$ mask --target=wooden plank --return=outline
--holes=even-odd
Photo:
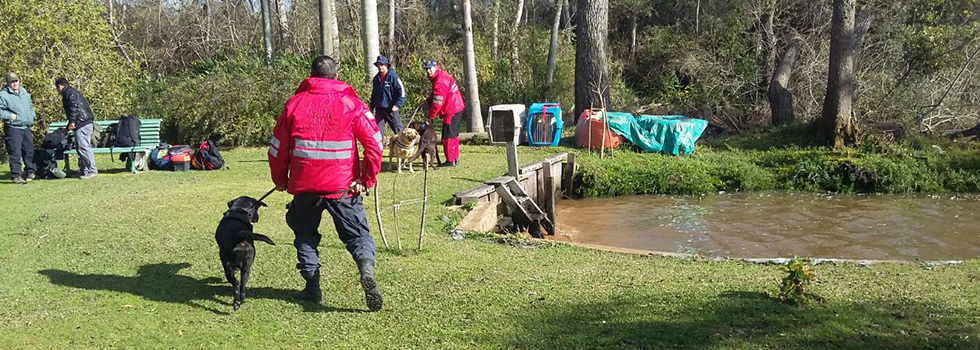
[[[522,175],[542,168],[546,164],[552,164],[566,159],[569,153],[563,152],[556,155],[537,162],[519,167],[518,173]]]
[[[574,194],[573,187],[574,183],[573,180],[576,166],[575,155],[574,153],[569,153],[565,163],[563,166],[563,170],[562,181],[563,179],[562,189],[566,196],[570,197]]]
[[[508,176],[501,176],[503,177],[499,177],[486,181],[485,183],[489,185],[506,184],[514,181],[516,179],[515,178]]]

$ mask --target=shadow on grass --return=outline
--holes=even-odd
[[[514,322],[516,335],[508,338],[501,337],[491,341],[506,341],[506,347],[528,349],[709,349],[771,348],[786,349],[979,349],[977,323],[968,310],[957,310],[938,305],[922,304],[909,301],[887,301],[872,303],[832,303],[802,307],[780,303],[763,293],[727,292],[701,304],[682,301],[686,296],[667,295],[599,303],[573,305],[535,306],[539,301],[533,301],[527,314],[517,315]]]
[[[180,270],[192,266],[188,263],[170,264],[161,263],[141,266],[134,277],[97,274],[77,274],[72,272],[57,270],[44,270],[37,272],[49,278],[52,284],[82,289],[114,291],[132,294],[148,300],[188,305],[218,314],[227,315],[229,312],[202,305],[200,301],[209,301],[228,306],[227,310],[231,311],[231,285],[222,279],[214,277],[199,279],[178,274]],[[269,299],[286,301],[302,305],[304,312],[364,312],[359,310],[326,306],[295,300],[290,297],[296,290],[249,286],[246,290],[246,302],[242,308],[247,308],[249,299]],[[223,296],[222,301],[216,296]]]

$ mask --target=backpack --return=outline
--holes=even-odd
[[[96,147],[103,148],[108,148],[112,146],[115,142],[117,132],[118,128],[118,123],[112,123],[105,128],[99,141],[96,145]]]
[[[192,158],[191,165],[194,169],[209,170],[214,170],[222,168],[224,164],[224,161],[217,148],[211,140],[202,140]]]
[[[140,132],[141,122],[134,116],[128,115],[121,118],[118,123],[115,139],[112,146],[117,147],[132,147],[140,145]]]
[[[64,128],[59,128],[54,131],[45,135],[43,139],[41,144],[43,149],[62,150],[66,149],[68,144]]]
[[[103,128],[97,123],[93,123],[93,129],[90,140],[90,144],[94,147],[98,147],[103,138]]]

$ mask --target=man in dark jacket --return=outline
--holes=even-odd
[[[384,135],[384,123],[388,123],[394,133],[399,134],[403,128],[400,118],[399,111],[404,104],[406,99],[406,92],[401,80],[396,73],[390,66],[388,59],[383,55],[378,57],[375,63],[379,70],[378,74],[374,78],[371,98],[369,107],[374,112],[379,131]]]
[[[13,72],[7,72],[6,77],[7,85],[0,90],[0,118],[3,122],[4,138],[10,165],[12,181],[19,184],[26,183],[35,177],[36,168],[33,162],[34,154],[33,138],[31,130],[34,121],[35,113],[31,97],[25,88],[21,86],[19,75]],[[22,177],[22,162],[26,174]]]
[[[98,171],[95,164],[94,155],[92,148],[91,139],[94,128],[94,116],[92,112],[88,101],[83,97],[81,93],[71,86],[64,77],[56,79],[55,83],[56,87],[61,94],[63,105],[68,122],[68,129],[74,131],[75,139],[75,144],[77,149],[79,168],[82,172],[81,179],[90,179],[98,176]]]

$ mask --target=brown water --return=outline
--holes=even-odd
[[[964,260],[980,256],[980,196],[854,196],[806,193],[757,192],[703,196],[639,196],[561,201],[557,209],[558,234],[555,239],[625,248],[740,258],[804,257],[882,260]]]

